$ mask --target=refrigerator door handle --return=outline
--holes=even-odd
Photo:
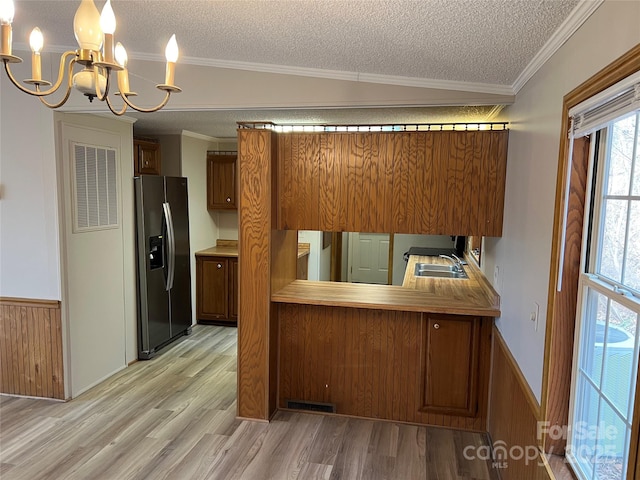
[[[163,208],[167,225],[167,235],[168,257],[166,289],[168,292],[173,286],[174,277],[175,271],[175,236],[171,208],[168,202],[163,203]]]

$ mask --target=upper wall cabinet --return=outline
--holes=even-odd
[[[138,176],[142,174],[160,175],[161,171],[161,167],[160,144],[157,142],[139,139],[134,139],[133,143],[134,147],[134,176]]]
[[[280,229],[452,235],[499,236],[502,232],[508,130],[452,131],[354,133],[286,133],[278,135],[278,225]]]
[[[211,151],[207,153],[207,208],[210,210],[236,210],[236,184],[237,180],[236,175],[237,152],[213,152]]]

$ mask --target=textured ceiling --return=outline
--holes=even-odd
[[[197,64],[199,59],[231,61],[425,79],[511,86],[529,63],[577,5],[579,0],[251,0],[169,1],[111,0],[118,22],[116,38],[126,46],[131,55],[161,54],[171,33],[176,32],[182,59]],[[33,25],[41,26],[48,46],[73,47],[72,20],[79,1],[49,1],[15,0],[16,9],[14,24],[14,41],[25,43]],[[104,2],[99,0],[95,3],[100,10]]]

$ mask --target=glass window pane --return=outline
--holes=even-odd
[[[604,203],[603,222],[599,267],[597,272],[617,282],[621,282],[624,253],[628,202],[625,200],[608,200]]]
[[[640,196],[640,134],[637,138],[634,175],[632,191],[632,195]],[[640,123],[640,113],[636,113],[636,124]]]
[[[629,239],[627,247],[627,255],[623,283],[627,286],[639,292],[640,292],[640,201],[635,200],[631,201],[629,225]],[[637,167],[640,171],[640,161]]]
[[[609,309],[609,320],[606,326],[606,339],[604,351],[604,371],[602,383],[602,391],[612,403],[626,416],[630,410],[629,397],[631,390],[635,388],[634,364],[635,360],[634,352],[637,317],[636,313],[612,300]]]
[[[636,115],[634,114],[615,122],[611,129],[611,147],[606,190],[608,195],[629,195],[630,180],[631,168],[634,150],[635,127],[636,123]]]
[[[627,461],[627,454],[626,439],[627,427],[625,423],[606,402],[601,402],[597,434],[596,461],[596,474],[595,478],[602,480],[624,480],[623,476]]]
[[[598,417],[599,397],[595,389],[585,379],[583,375],[579,375],[578,380],[576,402],[574,413],[574,421],[571,431],[571,439],[570,443],[567,447],[576,460],[579,467],[586,474],[588,478],[592,478],[593,474],[593,468],[596,457],[596,432]]]
[[[600,386],[603,358],[603,346],[607,315],[607,308],[608,298],[594,290],[588,290],[586,307],[582,317],[582,332],[580,364],[586,375],[591,378],[595,385]]]

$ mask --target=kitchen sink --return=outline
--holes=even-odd
[[[462,266],[424,263],[417,263],[414,272],[415,276],[426,277],[453,278],[459,278],[466,279],[468,277]]]

